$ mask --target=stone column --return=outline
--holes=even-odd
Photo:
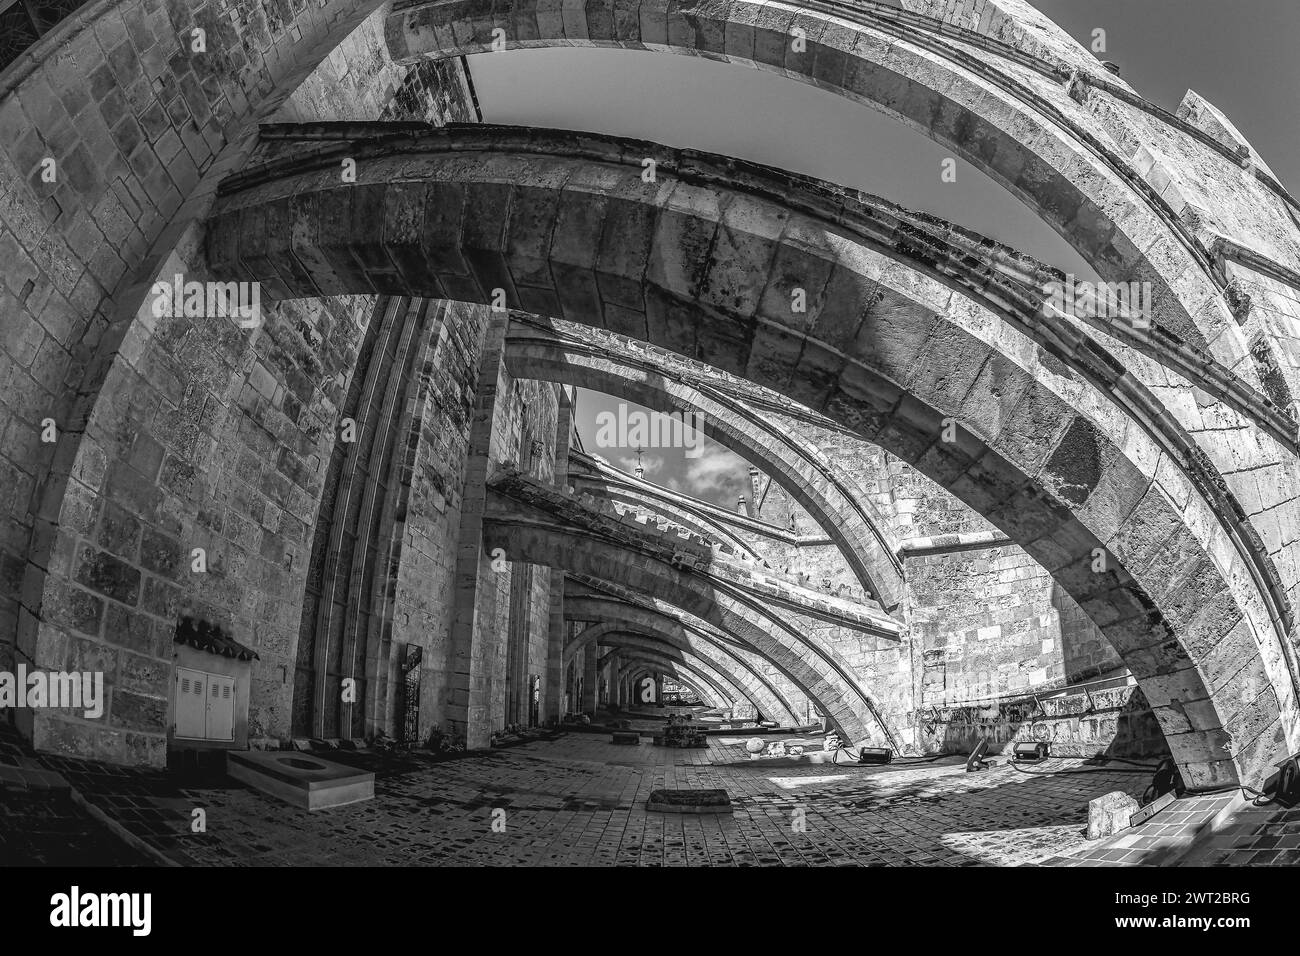
[[[594,639],[584,649],[583,662],[584,666],[583,697],[581,704],[581,711],[594,713],[596,708],[598,672],[598,647]]]
[[[492,643],[504,636],[489,634],[497,593],[491,556],[483,551],[483,516],[486,503],[485,481],[490,467],[489,455],[508,317],[504,313],[491,316],[479,365],[479,373],[464,476],[454,592],[454,611],[450,632],[451,672],[443,722],[452,734],[463,734],[468,749],[487,749],[492,731],[491,706]]]
[[[617,649],[610,652],[606,673],[609,690],[609,703],[611,707],[622,707],[620,692],[619,667],[620,662]]]
[[[559,720],[562,715],[564,672],[563,649],[568,634],[564,616],[565,575],[563,571],[552,569],[550,573],[550,588],[551,596],[547,664],[544,677],[543,698],[544,719]],[[555,441],[554,480],[557,487],[564,488],[567,484],[568,462],[573,411],[568,391],[560,387],[558,394],[558,404]]]
[[[564,617],[564,602],[565,576],[563,571],[550,569],[550,596],[546,668],[543,677],[542,700],[542,721],[558,720],[562,717],[564,688],[563,648],[567,632]]]

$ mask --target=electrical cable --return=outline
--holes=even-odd
[[[1179,797],[1190,796],[1198,797],[1219,795],[1233,792],[1238,790],[1251,800],[1253,807],[1266,806],[1276,802],[1276,795],[1272,796],[1248,785],[1240,783],[1221,787],[1201,788],[1185,788],[1175,791]]]
[[[895,765],[905,763],[909,765],[924,763],[930,763],[945,757],[960,756],[953,754],[936,754],[925,756],[913,756],[901,757],[890,761],[890,765]],[[847,752],[857,760],[851,748],[841,745],[834,750],[832,764],[838,766],[838,755],[840,751]],[[884,764],[873,764],[873,766],[881,766]]]
[[[1021,766],[1013,759],[1007,762],[1018,772],[1030,776],[1064,776],[1090,774],[1106,772],[1115,773],[1143,773],[1159,770],[1162,765],[1151,765],[1119,757],[1098,757],[1102,766],[1094,765],[1088,769],[1079,768],[1073,769],[1066,768],[1047,771],[1034,771]],[[1211,796],[1239,790],[1249,797],[1253,806],[1258,807],[1268,806],[1277,802],[1277,798],[1244,784],[1237,784],[1229,786],[1213,788],[1185,788],[1172,791],[1179,797],[1192,796]],[[891,763],[898,764],[907,761],[911,764],[928,763],[945,757],[960,756],[955,754],[938,754],[920,757],[901,757]],[[839,766],[838,756],[841,751],[853,754],[851,749],[842,745],[835,749],[832,760],[833,764]],[[1108,768],[1103,765],[1111,762],[1124,763],[1132,766],[1122,768]],[[1160,795],[1147,799],[1144,792],[1143,805],[1147,805]],[[1148,794],[1153,788],[1154,784],[1146,790]]]
[[[1160,764],[1146,764],[1126,758],[1106,756],[1098,756],[1088,759],[1103,765],[1112,762],[1126,763],[1144,769],[1154,771],[1159,769]]]
[[[1027,775],[1042,776],[1074,775],[1094,773],[1147,773],[1147,768],[1140,769],[1118,768],[1111,769],[1101,768],[1079,769],[1063,769],[1048,771],[1032,771],[1018,765],[1018,762],[1013,759],[1007,763],[1019,772]]]
[[[1095,765],[1088,769],[1062,769],[1046,771],[1034,771],[1021,766],[1013,759],[1008,762],[1018,773],[1031,776],[1064,776],[1103,773],[1144,773],[1159,769],[1160,765],[1155,766],[1117,757],[1104,757],[1101,761],[1127,763],[1132,767],[1110,768]],[[1218,795],[1239,790],[1250,799],[1252,806],[1262,807],[1278,803],[1276,798],[1243,783],[1229,786],[1213,788],[1186,788],[1173,790],[1177,797]],[[937,754],[923,757],[902,757],[892,763],[908,761],[912,764],[933,762],[944,757],[961,755],[947,754]],[[841,745],[834,751],[832,763],[838,766],[838,754],[842,751],[852,753],[851,749]],[[1149,805],[1160,793],[1147,800],[1147,794],[1154,788],[1154,784],[1143,793],[1142,806]]]
[[[1164,758],[1156,769],[1151,783],[1143,793],[1142,803],[1145,807],[1163,795],[1173,794],[1176,798],[1210,796],[1240,791],[1244,798],[1248,797],[1254,806],[1261,807],[1276,802],[1276,794],[1272,797],[1257,789],[1241,783],[1217,787],[1197,787],[1189,788],[1182,785],[1182,779],[1172,758]]]

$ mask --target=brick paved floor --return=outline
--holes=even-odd
[[[75,803],[66,779],[42,766],[18,740],[16,734],[7,723],[0,722],[0,866],[28,865],[107,866],[144,866],[153,864],[154,860],[124,843]]]
[[[1286,808],[1253,805],[1244,801],[1239,809],[1209,836],[1195,842],[1182,861],[1187,865],[1225,866],[1300,866],[1300,807]]]
[[[627,865],[661,866],[1021,864],[1081,846],[1088,799],[1114,789],[1141,790],[1146,777],[1105,771],[1054,777],[1042,772],[1075,764],[1056,760],[1024,772],[1005,766],[980,774],[966,774],[960,758],[868,768],[819,765],[785,767],[711,766],[712,762],[743,760],[743,737],[710,737],[708,751],[613,745],[606,735],[575,733],[442,763],[422,754],[393,759],[365,753],[331,753],[329,758],[377,770],[375,801],[308,814],[226,779],[216,786],[179,787],[166,776],[43,758],[121,826],[176,862],[205,865]],[[661,788],[725,788],[735,808],[730,816],[647,813],[644,804],[651,790]],[[190,832],[195,807],[206,811],[206,833]],[[493,810],[504,809],[505,832],[492,832]]]
[[[1300,809],[1256,804],[1238,792],[1180,799],[1140,827],[1101,841],[1084,840],[1087,800],[1114,789],[1139,794],[1147,777],[1058,759],[1020,770],[1005,764],[982,774],[966,775],[960,757],[865,768],[824,764],[784,766],[746,760],[743,735],[710,737],[707,751],[612,744],[607,733],[575,733],[449,760],[422,753],[331,752],[328,758],[376,772],[376,800],[309,815],[224,777],[189,783],[165,772],[137,770],[33,753],[0,721],[0,865],[147,865],[163,858],[185,865],[711,865],[874,865],[1295,866],[1300,863]],[[735,813],[721,816],[646,813],[649,791],[660,788],[724,788]],[[191,832],[194,809],[206,811],[207,832]],[[493,810],[504,810],[505,832],[492,832]],[[786,736],[787,742],[817,745],[818,739]],[[636,722],[646,732],[663,724]]]
[[[1295,865],[1300,862],[1300,809],[1253,805],[1237,793],[1181,799],[1139,828],[1094,843],[1084,840],[1087,800],[1118,788],[1137,795],[1148,781],[1145,774],[1085,768],[1076,761],[1056,760],[1020,770],[1005,764],[981,774],[966,774],[960,757],[866,768],[825,764],[775,766],[745,759],[744,736],[710,736],[708,750],[683,750],[611,744],[608,733],[573,733],[458,759],[337,751],[327,758],[376,772],[375,800],[309,815],[226,778],[188,784],[169,774],[33,754],[0,725],[0,864],[135,865],[163,857],[186,865],[713,865]],[[728,792],[735,812],[720,816],[646,813],[645,800],[656,788],[721,788]],[[68,787],[111,822],[112,832],[73,801]],[[190,830],[195,808],[206,811],[206,833]],[[493,810],[504,809],[505,832],[492,832]]]
[[[1300,806],[1290,809],[1267,803],[1257,805],[1238,791],[1223,794],[1179,799],[1140,827],[1044,860],[1045,865],[1084,866],[1295,866],[1300,865]]]

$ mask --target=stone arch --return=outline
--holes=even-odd
[[[565,648],[566,662],[575,648],[591,641],[600,643],[610,636],[635,636],[661,644],[708,663],[717,673],[724,675],[733,686],[760,711],[775,721],[787,716],[793,724],[798,724],[798,718],[790,705],[781,701],[767,682],[741,658],[728,653],[726,646],[713,645],[706,639],[690,634],[683,628],[674,633],[666,627],[655,627],[626,618],[593,623],[569,641]]]
[[[728,528],[722,521],[712,519],[704,509],[710,504],[678,492],[661,489],[649,482],[636,479],[613,467],[593,460],[582,461],[571,451],[568,481],[578,492],[598,494],[603,499],[641,509],[647,509],[654,514],[703,536],[725,543],[736,555],[766,567],[771,566],[758,548]]]
[[[740,676],[758,698],[769,695],[780,704],[779,709],[788,710],[797,717],[809,709],[809,696],[777,661],[765,658],[746,643],[744,639],[672,606],[657,597],[647,597],[637,603],[615,593],[614,585],[605,583],[597,588],[572,588],[564,599],[572,605],[574,615],[590,614],[594,620],[613,620],[622,624],[635,624],[653,632],[676,636],[694,635],[726,651],[745,665],[740,674],[753,674],[756,684]]]
[[[1094,58],[1081,57],[1065,66],[1013,55],[1007,44],[924,17],[900,18],[901,11],[879,4],[818,10],[791,3],[750,0],[592,0],[549,12],[530,2],[487,3],[482,0],[430,0],[392,12],[384,28],[391,54],[400,61],[461,56],[490,50],[496,28],[504,29],[506,49],[577,45],[697,55],[778,73],[872,107],[947,147],[1011,192],[1075,248],[1106,281],[1150,281],[1155,303],[1151,335],[1111,322],[1105,330],[1154,360],[1213,393],[1295,451],[1297,426],[1261,392],[1260,372],[1228,305],[1225,280],[1215,272],[1208,249],[1105,131],[1098,135],[1098,118],[1070,95],[1086,88],[1118,89]],[[949,41],[954,33],[1032,70],[1008,69]],[[1229,176],[1232,162],[1212,152],[1205,159]],[[1122,94],[1156,116],[1163,114],[1123,87]],[[795,50],[790,40],[796,27],[804,33],[804,50]],[[1124,123],[1113,110],[1111,130]]]
[[[702,675],[670,657],[651,651],[639,651],[637,655],[626,661],[619,661],[619,678],[634,681],[644,674],[670,674],[676,679],[691,686],[706,702],[712,700],[711,707],[734,706],[734,702],[725,692]]]
[[[669,370],[657,367],[650,357],[615,357],[586,343],[549,336],[533,328],[513,329],[507,341],[506,363],[519,378],[531,378],[585,387],[635,402],[656,411],[700,414],[705,434],[749,461],[761,467],[803,507],[835,542],[864,588],[890,613],[899,613],[903,592],[902,565],[888,527],[868,498],[835,471],[819,453],[773,426],[762,415],[721,393],[707,394],[672,378]]]
[[[724,673],[718,671],[706,661],[680,649],[646,636],[625,633],[608,635],[599,642],[599,646],[620,650],[620,665],[622,649],[631,649],[636,655],[645,655],[675,666],[695,676],[699,682],[710,688],[733,706],[748,699],[741,688],[737,687]]]
[[[708,623],[689,615],[679,616],[658,599],[651,599],[645,604],[633,604],[600,590],[572,589],[566,592],[566,616],[596,622],[615,622],[621,626],[643,629],[651,633],[677,639],[696,637],[728,654],[740,663],[737,679],[745,684],[757,699],[770,699],[777,705],[772,712],[787,711],[798,720],[808,707],[807,693],[776,662],[765,659],[738,637],[720,630],[714,631]],[[744,674],[752,674],[754,679],[745,678]]]
[[[731,681],[726,674],[718,671],[702,659],[646,636],[627,633],[603,638],[600,646],[609,648],[611,652],[618,651],[621,660],[625,651],[630,651],[634,654],[654,654],[659,659],[674,663],[703,680],[725,697],[732,709],[758,713],[758,708],[743,690]]]
[[[695,693],[702,703],[711,708],[729,711],[735,709],[735,703],[724,699],[718,699],[710,696],[708,685],[700,685],[700,681],[688,671],[685,675],[679,673],[673,675],[676,681]]]
[[[803,633],[772,613],[764,613],[761,604],[707,580],[588,533],[490,508],[484,519],[484,548],[501,548],[508,560],[545,565],[643,590],[741,638],[761,656],[779,666],[828,715],[846,740],[858,741],[883,737],[896,749],[901,749],[900,738],[835,648]]]
[[[399,292],[486,302],[501,288],[512,307],[609,328],[759,381],[850,428],[914,466],[981,513],[1044,566],[1109,638],[1145,691],[1190,784],[1263,779],[1285,746],[1300,744],[1290,647],[1280,640],[1271,562],[1248,537],[1223,481],[1166,410],[1091,340],[1041,316],[1042,290],[1028,276],[1051,274],[1035,262],[981,238],[860,194],[750,164],[593,134],[461,128],[348,145],[364,171],[355,185],[336,185],[329,151],[299,162],[279,161],[228,180],[209,226],[209,255],[224,275],[261,281],[285,297],[348,291]],[[791,286],[818,289],[815,306],[796,318],[787,307]],[[657,181],[641,180],[644,156],[656,158]],[[852,713],[842,699],[830,712]]]

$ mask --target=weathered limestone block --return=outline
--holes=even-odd
[[[1089,802],[1089,818],[1087,838],[1093,840],[1112,835],[1128,828],[1131,815],[1139,809],[1138,800],[1122,791],[1113,791]]]

